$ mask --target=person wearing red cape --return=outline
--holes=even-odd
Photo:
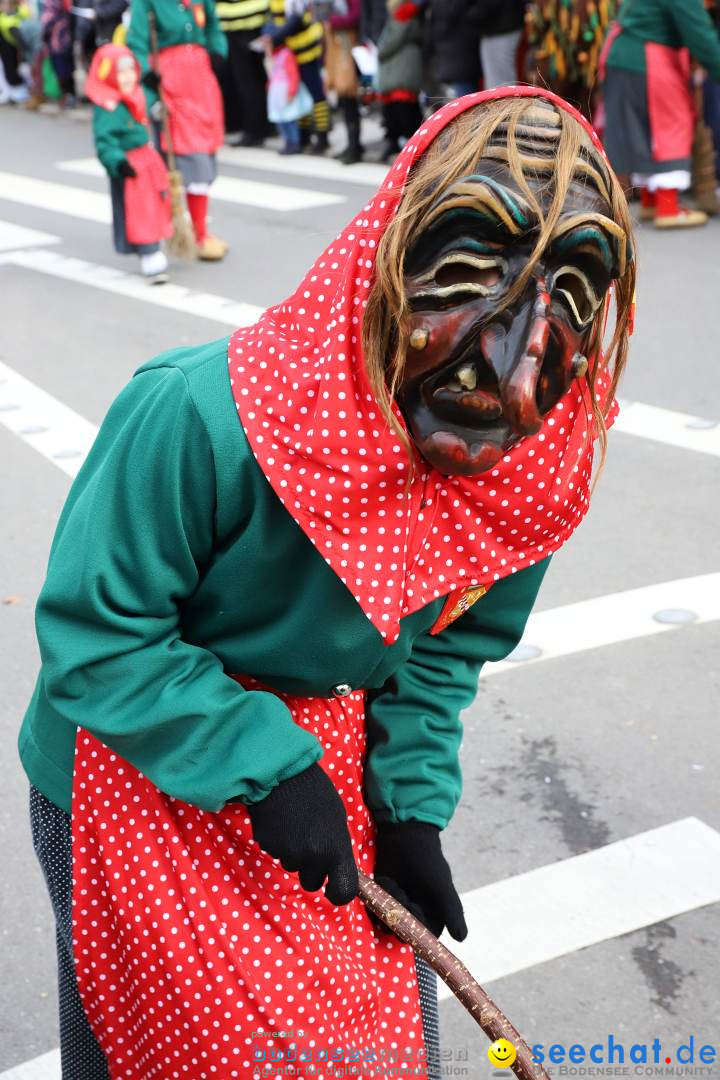
[[[161,247],[161,242],[172,234],[172,215],[168,173],[162,158],[152,144],[139,63],[125,46],[106,44],[96,50],[86,79],[85,94],[93,104],[93,133],[97,154],[110,179],[115,251],[122,254],[135,253],[140,256],[141,271],[154,285],[167,282],[167,258]]]
[[[518,642],[552,555],[568,540],[588,509],[594,448],[616,416],[615,390],[626,359],[634,282],[631,225],[625,198],[589,125],[563,101],[540,89],[513,87],[456,99],[425,121],[397,159],[377,193],[318,258],[294,293],[227,339],[168,352],[142,366],[113,403],[62,512],[36,614],[42,666],[19,740],[30,783],[34,840],[57,917],[64,1080],[343,1075],[440,1076],[435,977],[396,937],[372,922],[357,896],[359,867],[411,908],[432,931],[462,939],[468,931],[440,838],[460,798],[461,710],[473,700],[481,665],[505,657]],[[613,288],[616,324],[608,352],[600,350]]]

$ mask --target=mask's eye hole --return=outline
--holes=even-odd
[[[436,284],[441,287],[469,283],[479,285],[488,289],[492,288],[499,283],[502,277],[502,268],[496,264],[485,266],[479,266],[463,261],[445,263],[437,269],[434,276]]]
[[[579,268],[571,266],[564,266],[555,272],[552,285],[552,292],[562,297],[578,324],[583,326],[590,322],[596,313],[601,303],[589,279]]]

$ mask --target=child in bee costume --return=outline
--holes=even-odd
[[[21,755],[31,782],[35,841],[58,916],[64,1080],[177,1078],[239,1080],[277,1073],[325,1078],[375,1062],[378,1074],[439,1077],[435,978],[395,936],[374,924],[357,896],[359,868],[375,877],[437,933],[466,936],[462,906],[440,840],[460,798],[460,711],[473,700],[481,665],[506,656],[519,640],[552,554],[568,539],[588,508],[594,442],[615,416],[614,389],[625,360],[634,275],[627,204],[590,127],[565,103],[542,91],[515,87],[457,99],[433,115],[409,141],[377,193],[319,257],[293,295],[226,339],[168,352],[142,366],[115,400],[63,509],[36,611],[42,666],[21,734]],[[613,281],[618,323],[612,358],[598,350]]]

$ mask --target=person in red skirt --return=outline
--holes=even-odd
[[[85,94],[93,104],[93,133],[97,154],[110,179],[113,220],[113,238],[116,251],[122,254],[135,253],[140,257],[141,272],[153,285],[167,282],[167,259],[160,242],[172,234],[171,209],[168,174],[164,162],[152,144],[144,95],[140,82],[140,66],[130,50],[122,46],[107,44],[96,50],[85,84]]]
[[[702,0],[686,0],[681,6],[662,0],[624,0],[606,41],[601,64],[606,121],[604,139],[609,157],[616,171],[627,175],[641,193],[640,220],[651,221],[659,230],[704,226],[708,219],[705,212],[684,205],[679,196],[691,187],[693,137],[695,128],[695,109],[691,85],[691,56],[714,78],[720,78],[720,38]]]
[[[211,64],[212,55],[223,58],[227,55],[227,41],[219,25],[213,0],[133,0],[127,43],[140,62],[150,110],[155,113],[159,92],[168,114],[170,133],[176,160],[185,185],[188,209],[192,221],[199,259],[210,261],[222,260],[229,246],[207,230],[209,190],[217,174],[216,152],[224,143],[224,128],[222,95]],[[151,26],[151,13],[155,22],[155,38]]]
[[[42,666],[19,739],[30,782],[33,835],[58,920],[63,1080],[249,1080],[264,1076],[440,1076],[435,977],[394,935],[374,924],[358,897],[358,869],[371,874],[437,934],[467,935],[462,905],[440,840],[460,798],[461,710],[473,701],[482,664],[507,656],[519,640],[553,552],[567,541],[588,510],[594,447],[616,415],[615,389],[626,360],[635,275],[627,203],[591,128],[570,106],[540,89],[513,87],[454,100],[427,120],[409,141],[374,197],[317,259],[293,294],[227,339],[168,352],[142,366],[113,403],[62,512],[36,614]],[[609,357],[600,350],[613,283],[617,324]]]

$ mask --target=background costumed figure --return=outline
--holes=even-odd
[[[152,144],[144,94],[140,82],[140,66],[130,50],[121,46],[106,44],[95,51],[84,91],[93,104],[93,133],[97,154],[109,177],[113,214],[113,237],[115,249],[120,254],[139,254],[142,272],[154,285],[167,281],[167,259],[160,243],[172,234],[171,209],[168,172],[162,159]]]
[[[227,42],[219,24],[214,1],[204,0],[133,0],[127,43],[140,62],[149,111],[157,115],[159,105],[166,110],[174,158],[184,181],[188,211],[192,222],[198,259],[217,262],[227,254],[228,245],[209,232],[207,226],[209,190],[217,174],[216,153],[224,143],[224,123],[221,91],[211,65],[211,55],[223,60],[227,55]],[[161,138],[162,149],[167,151],[170,146]]]
[[[715,79],[720,78],[720,39],[702,0],[687,0],[681,7],[668,0],[624,0],[606,47],[603,93],[607,118],[606,147],[615,171],[629,175],[633,185],[641,189],[641,216],[661,229],[706,225],[707,213],[682,206],[678,195],[690,188],[695,111],[691,81],[691,56]]]
[[[68,1080],[96,1080],[77,1063],[78,1032],[123,1080],[211,1073],[248,1080],[261,1063],[312,1063],[316,1074],[401,1047],[404,1072],[439,1076],[435,979],[404,943],[372,922],[358,895],[358,871],[372,875],[436,934],[467,935],[463,911],[440,840],[460,798],[460,711],[474,699],[481,665],[508,655],[519,640],[552,554],[565,543],[588,510],[595,437],[602,445],[617,410],[613,395],[626,360],[634,280],[630,220],[624,196],[591,129],[567,104],[540,90],[512,87],[454,100],[427,120],[410,140],[373,199],[320,255],[294,293],[227,340],[170,351],[142,366],[116,399],[63,509],[36,615],[43,666],[21,732],[21,755],[31,781],[36,847],[54,898],[61,955],[74,948],[77,987],[65,972],[64,996],[79,1005],[61,1035]],[[607,357],[599,349],[613,282],[617,321]],[[74,932],[68,925],[67,869],[58,886],[71,836]]]
[[[575,105],[592,121],[593,116],[601,50],[618,6],[617,0],[534,0],[528,7],[526,16],[529,50],[526,67],[529,81],[547,86]]]

